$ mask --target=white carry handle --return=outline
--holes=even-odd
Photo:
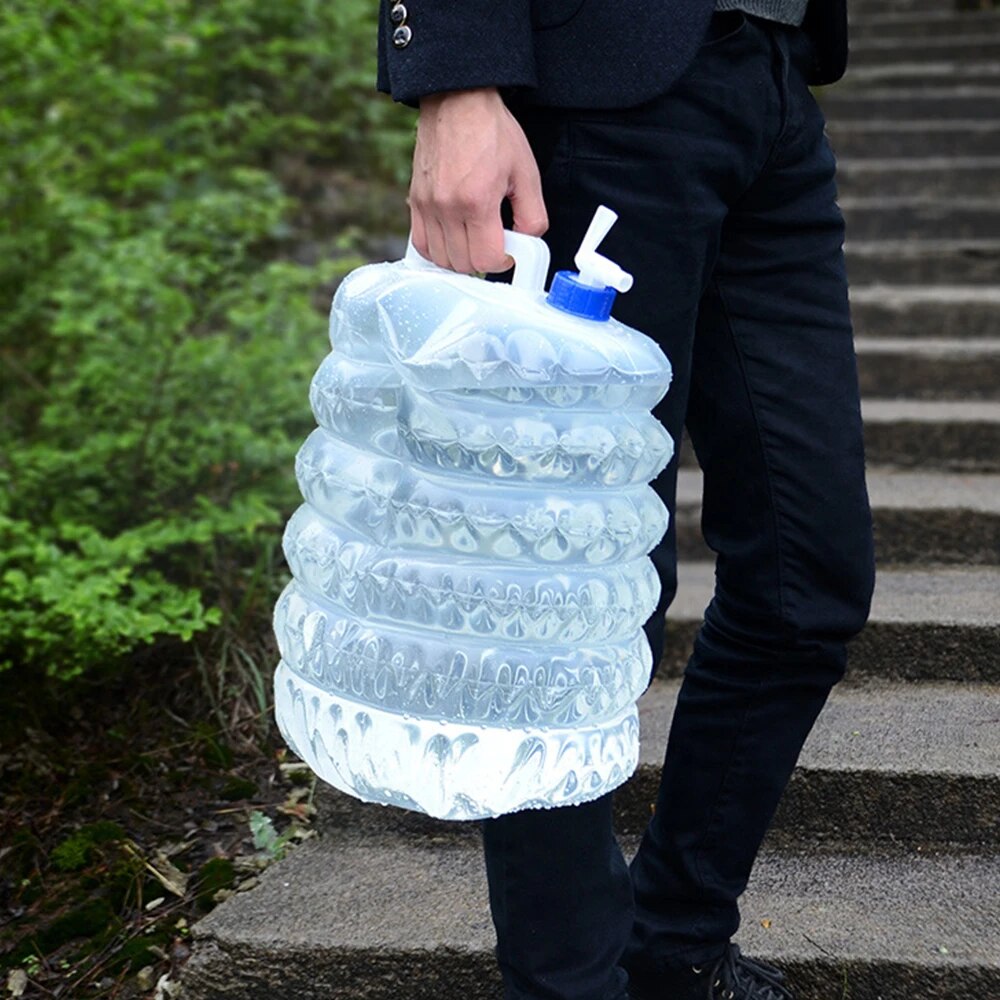
[[[541,238],[504,230],[504,251],[514,259],[515,265],[511,283],[512,287],[531,292],[543,292],[550,261],[549,247]],[[448,274],[456,274],[452,270],[440,267],[424,257],[418,252],[413,244],[412,233],[408,239],[406,252],[403,259],[407,266],[417,269],[428,270],[436,270]]]
[[[543,292],[550,262],[550,251],[548,245],[539,237],[504,230],[504,249],[515,261],[514,272],[511,283],[513,287],[529,292]]]
[[[456,273],[446,268],[442,268],[420,254],[416,249],[412,241],[412,233],[408,238],[406,251],[403,260],[406,265],[411,268],[425,270],[435,270],[450,274]]]

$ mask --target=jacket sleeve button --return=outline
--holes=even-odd
[[[398,2],[391,8],[390,15],[390,20],[395,25],[402,25],[408,14],[406,7],[402,3]]]
[[[404,48],[410,43],[412,36],[412,32],[409,26],[405,25],[401,25],[394,30],[392,37],[393,45],[398,49]]]

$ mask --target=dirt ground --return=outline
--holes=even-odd
[[[144,998],[167,1000],[176,993],[177,972],[189,955],[189,926],[228,894],[253,886],[259,871],[311,833],[313,777],[284,747],[268,711],[235,712],[221,723],[211,717],[195,667],[179,658],[135,663],[120,680],[89,683],[74,691],[40,692],[37,679],[9,671],[0,675],[0,994],[5,997]]]

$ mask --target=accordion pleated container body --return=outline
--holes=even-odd
[[[285,742],[320,778],[354,797],[457,820],[486,818],[527,808],[566,806],[593,799],[625,782],[638,764],[638,699],[650,680],[652,656],[642,627],[658,603],[659,581],[648,555],[667,529],[667,511],[649,484],[673,456],[673,442],[650,412],[670,385],[670,364],[654,341],[606,316],[615,290],[600,281],[601,268],[616,267],[590,249],[598,276],[560,272],[546,297],[547,248],[541,240],[507,233],[507,246],[517,260],[513,285],[497,284],[434,267],[409,250],[404,261],[364,266],[345,277],[334,298],[330,326],[331,351],[313,378],[309,397],[318,425],[297,454],[296,475],[304,501],[287,524],[283,549],[293,577],[276,604],[274,625],[281,657],[274,678],[276,720]]]

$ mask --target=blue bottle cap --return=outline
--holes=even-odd
[[[562,270],[554,274],[546,302],[554,307],[577,316],[598,321],[608,321],[612,306],[616,296],[616,290],[611,286],[597,287],[580,282],[578,272]]]

